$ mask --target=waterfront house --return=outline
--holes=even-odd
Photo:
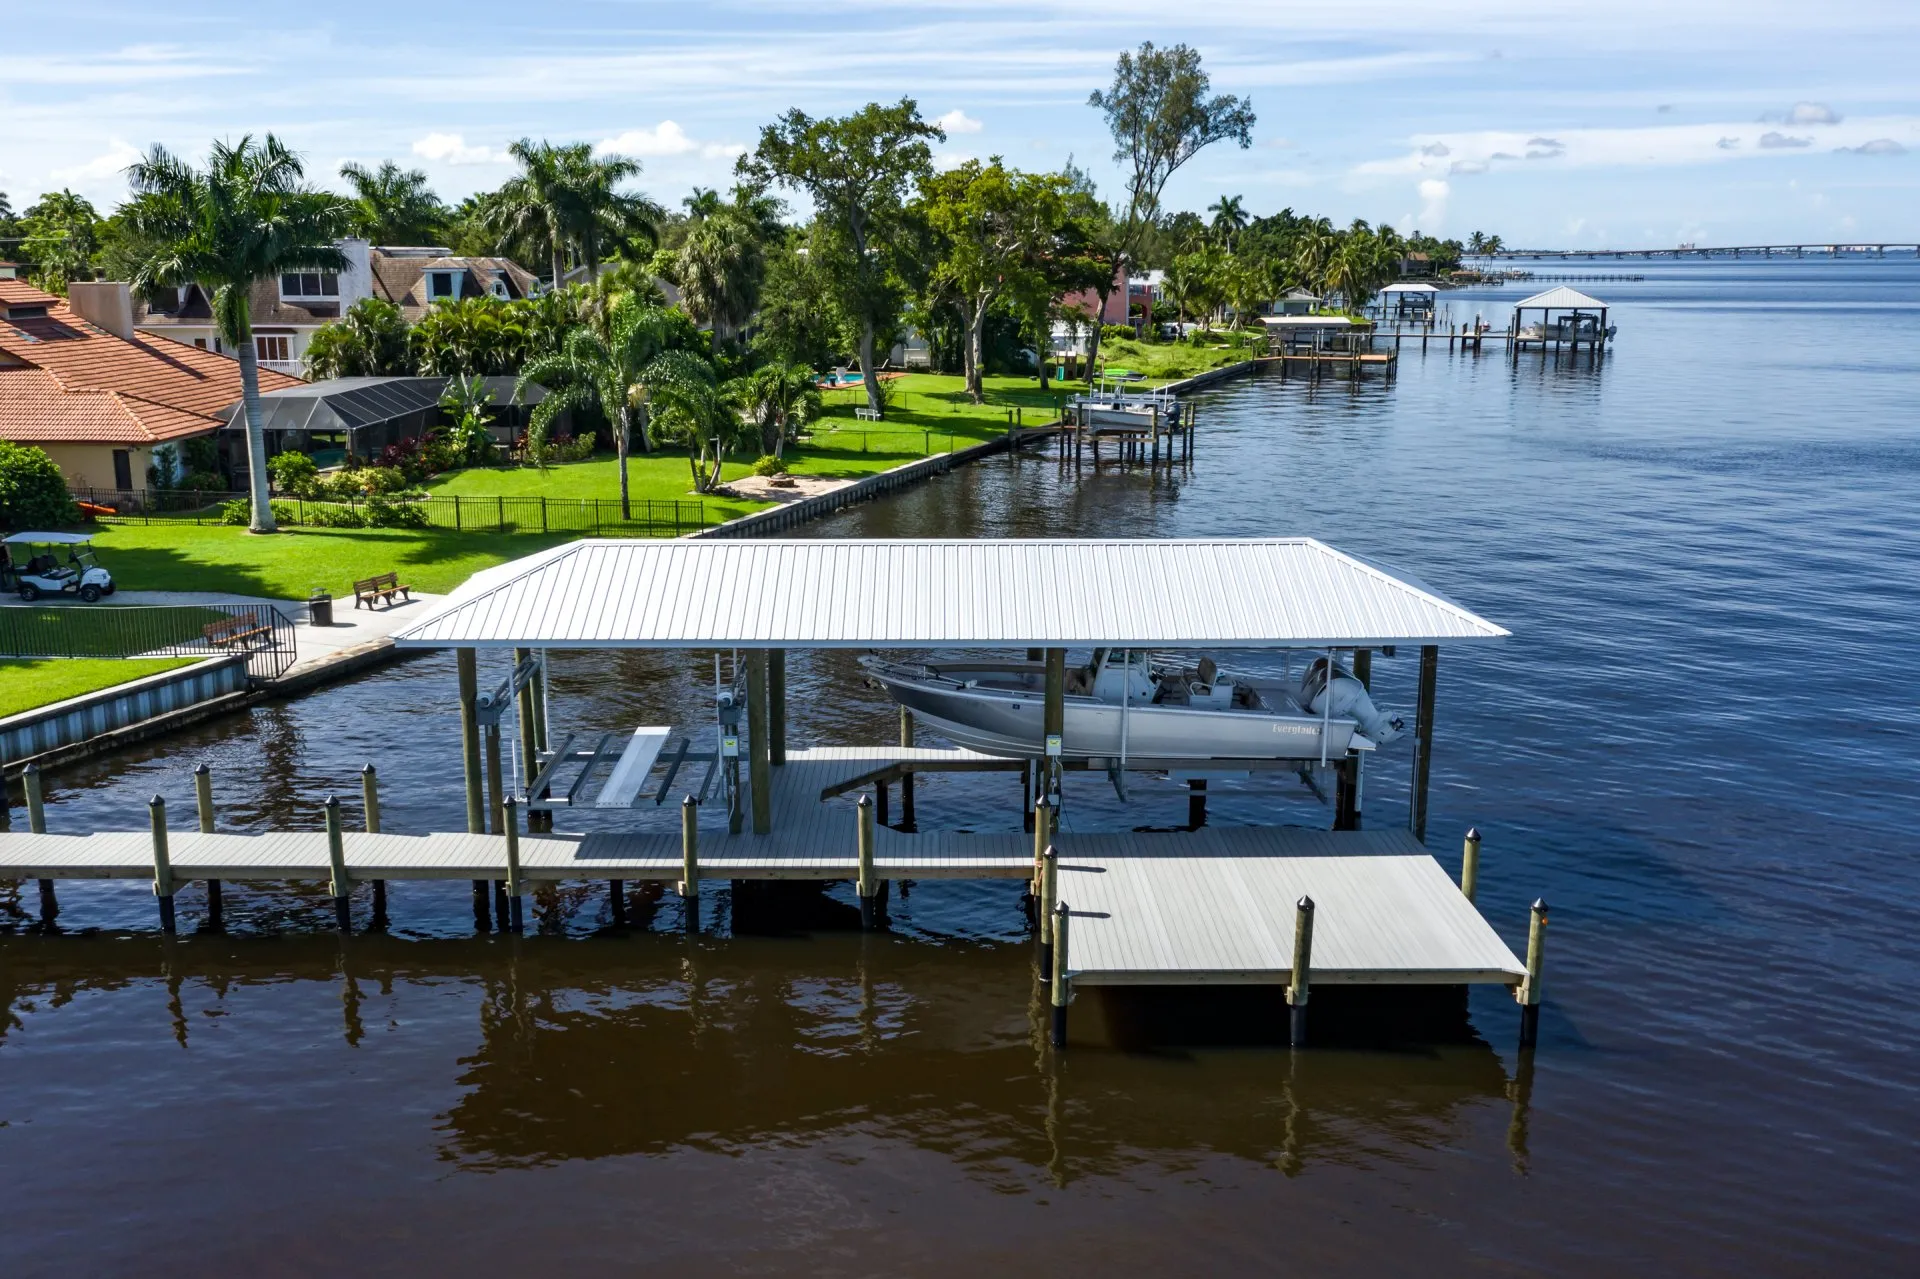
[[[145,487],[154,449],[218,433],[228,408],[242,397],[239,363],[208,350],[136,329],[126,283],[75,281],[66,300],[14,279],[0,279],[0,439],[41,447],[55,460],[71,486],[122,489]],[[262,392],[299,384],[298,379],[269,369],[260,370]]]
[[[308,343],[319,328],[340,318],[357,300],[372,297],[395,303],[409,322],[417,321],[435,303],[484,296],[506,301],[535,295],[540,283],[534,275],[508,258],[457,256],[444,246],[373,246],[363,239],[348,239],[337,242],[348,263],[342,272],[290,271],[255,283],[250,300],[251,327],[258,360],[263,368],[300,376]],[[231,355],[215,326],[207,289],[191,283],[136,302],[134,327],[221,355]]]

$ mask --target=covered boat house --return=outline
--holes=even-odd
[[[1608,304],[1563,285],[1523,299],[1513,309],[1511,348],[1516,358],[1523,348],[1537,348],[1543,353],[1565,349],[1575,354],[1583,347],[1596,356],[1602,354],[1614,331],[1608,322]]]

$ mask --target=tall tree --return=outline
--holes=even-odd
[[[316,381],[339,377],[400,376],[412,374],[409,328],[398,307],[383,299],[367,297],[355,301],[340,320],[323,326],[312,335],[303,357],[307,377]]]
[[[352,186],[353,233],[374,243],[386,245],[416,245],[440,243],[448,222],[448,212],[428,185],[428,175],[419,170],[402,170],[393,160],[385,160],[375,170],[354,162],[342,165],[339,175]]]
[[[1163,49],[1145,41],[1136,53],[1120,53],[1110,89],[1091,93],[1088,104],[1102,112],[1117,147],[1112,156],[1126,176],[1125,206],[1115,211],[1116,232],[1111,240],[1116,274],[1135,259],[1142,236],[1158,215],[1162,193],[1170,176],[1202,150],[1219,141],[1234,141],[1243,149],[1250,147],[1255,115],[1250,101],[1230,95],[1211,95],[1210,78],[1202,68],[1199,52],[1182,43]],[[1094,329],[1092,354],[1097,358],[1098,328]]]
[[[272,532],[276,525],[271,511],[256,354],[250,324],[250,298],[254,282],[293,270],[342,270],[347,262],[335,243],[348,229],[352,210],[338,196],[307,186],[301,160],[269,133],[259,143],[244,135],[237,143],[215,142],[204,170],[196,169],[157,145],[127,170],[134,198],[127,212],[131,229],[157,246],[135,274],[134,286],[144,289],[197,283],[211,290],[213,313],[220,336],[239,354],[245,408],[252,531]]]
[[[941,237],[945,252],[934,272],[936,280],[951,290],[965,320],[963,367],[966,390],[976,404],[983,402],[984,331],[989,310],[1003,298],[1027,296],[1046,290],[1042,262],[1051,253],[1067,221],[1069,179],[1057,174],[1034,175],[1006,169],[998,156],[986,164],[971,160],[926,181],[923,193],[925,217]]]
[[[565,160],[561,149],[546,142],[523,138],[509,145],[509,152],[521,167],[520,172],[479,203],[477,215],[503,249],[542,246],[550,257],[552,288],[560,288],[565,270],[565,253],[571,216]]]
[[[1206,210],[1212,214],[1211,228],[1222,244],[1231,251],[1238,235],[1249,223],[1249,217],[1242,204],[1242,197],[1223,195]]]
[[[563,234],[592,281],[603,261],[626,250],[631,241],[641,240],[650,248],[657,243],[657,229],[665,211],[647,196],[622,189],[622,185],[641,174],[640,162],[621,155],[594,156],[587,144],[573,144],[559,149],[561,164],[561,223]]]
[[[93,258],[99,247],[101,220],[91,202],[73,192],[65,189],[44,195],[25,211],[19,223],[25,238],[20,246],[21,254],[32,264],[34,280],[42,287],[63,294],[70,281],[93,279]]]
[[[945,141],[944,130],[923,120],[913,99],[903,98],[891,107],[873,103],[844,118],[815,120],[796,108],[764,129],[754,152],[739,159],[738,173],[763,189],[778,183],[808,193],[816,213],[815,249],[840,259],[829,278],[841,307],[858,333],[857,351],[870,410],[885,414],[876,380],[875,335],[894,328],[903,301],[891,277],[889,255],[898,235],[910,188],[931,173],[930,141]]]
[[[755,313],[765,272],[765,255],[757,228],[745,217],[723,206],[711,216],[704,217],[691,229],[675,258],[675,275],[687,311],[695,320],[711,326],[715,346],[739,333]]]

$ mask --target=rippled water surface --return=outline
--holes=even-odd
[[[1430,842],[1450,866],[1466,825],[1486,832],[1480,905],[1516,946],[1536,894],[1555,908],[1541,1049],[1529,1064],[1511,1052],[1517,1014],[1499,991],[1295,1057],[1271,1045],[1282,1011],[1251,997],[1159,1010],[1163,1042],[1043,1054],[1017,886],[925,883],[896,903],[893,935],[861,939],[844,888],[810,902],[789,934],[735,936],[724,891],[706,937],[681,935],[678,903],[633,893],[631,931],[610,931],[604,885],[569,886],[541,903],[526,939],[474,937],[465,885],[393,885],[391,936],[332,937],[319,889],[228,889],[229,934],[160,939],[144,886],[63,885],[60,936],[29,928],[32,894],[0,890],[0,1179],[6,1272],[498,1272],[567,1265],[694,1272],[1150,1272],[1799,1273],[1920,1266],[1913,1212],[1920,1040],[1920,796],[1916,393],[1920,381],[1920,263],[1894,261],[1648,266],[1644,282],[1585,285],[1617,305],[1618,344],[1600,368],[1407,348],[1394,385],[1246,381],[1206,395],[1190,472],[1061,471],[1049,455],[995,460],[806,530],[814,536],[1307,534],[1402,567],[1514,630],[1512,641],[1442,656]],[[149,793],[191,809],[190,767],[207,761],[234,829],[315,823],[321,794],[356,795],[361,762],[380,764],[389,830],[453,829],[463,823],[451,660],[432,655],[52,778],[54,830],[141,826]],[[708,658],[601,654],[556,658],[555,721],[604,729],[699,716]],[[795,739],[885,740],[894,722],[844,657],[794,655]],[[923,781],[921,824],[1016,829],[1018,794],[1003,778]],[[1069,809],[1088,826],[1179,823],[1185,792],[1144,783],[1124,807],[1102,783],[1074,778]],[[1216,823],[1326,822],[1318,798],[1292,778],[1222,788]],[[1404,750],[1368,775],[1368,822],[1405,820]],[[1454,318],[1503,318],[1520,289],[1449,295]],[[1415,664],[1405,655],[1375,667],[1383,701],[1407,706]]]

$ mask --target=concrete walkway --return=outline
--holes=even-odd
[[[224,593],[120,590],[113,597],[113,603],[126,605],[179,606],[232,604],[267,604],[275,607],[295,624],[296,661],[286,675],[295,676],[344,652],[383,639],[406,624],[424,615],[441,596],[414,591],[412,601],[400,601],[389,607],[355,609],[352,595],[334,599],[333,625],[319,628],[311,625],[306,601],[271,599]]]

